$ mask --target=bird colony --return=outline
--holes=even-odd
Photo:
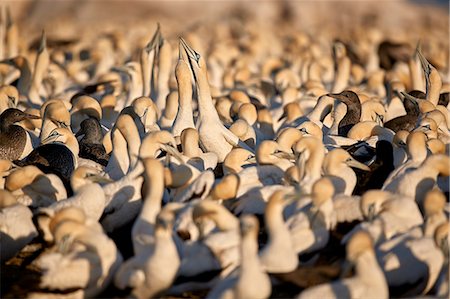
[[[449,297],[449,154],[450,132],[448,43],[428,28],[429,35],[419,40],[406,30],[400,41],[392,40],[370,23],[360,24],[345,39],[321,30],[311,35],[306,28],[272,24],[271,30],[261,30],[245,14],[200,26],[173,29],[171,22],[154,22],[148,27],[129,27],[122,33],[98,28],[73,40],[53,39],[47,30],[33,42],[3,6],[0,30],[0,207],[2,297],[53,298],[129,297],[140,298],[172,297],[217,298],[378,298],[426,296],[444,298]]]

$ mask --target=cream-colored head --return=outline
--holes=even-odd
[[[288,153],[292,152],[292,148],[303,136],[303,132],[295,128],[290,127],[282,130],[279,134],[276,140],[278,144],[278,148],[282,151]]]
[[[195,157],[202,153],[199,147],[199,135],[197,130],[193,128],[186,128],[181,132],[181,136],[180,136],[183,154],[189,157]]]
[[[437,132],[438,126],[434,119],[428,117],[424,117],[419,123],[417,127],[414,131],[417,132],[423,132],[426,136],[426,138],[436,138],[438,137]]]
[[[364,164],[356,160],[346,151],[340,148],[338,148],[329,152],[325,157],[323,164],[323,169],[328,173],[334,173],[334,170],[337,170],[344,165],[347,165],[348,167],[352,167],[367,171],[370,171],[370,168]]]
[[[253,125],[256,122],[257,118],[257,112],[256,108],[253,104],[249,103],[245,103],[239,108],[238,115],[239,118],[245,120],[249,125]]]
[[[208,218],[214,221],[217,227],[221,230],[237,229],[239,227],[239,223],[236,217],[223,206],[216,201],[207,199],[198,202],[194,207],[192,214],[193,219],[196,224],[201,222],[204,218]]]
[[[373,131],[374,132],[376,127],[380,127],[381,128],[379,124],[375,122],[371,121],[363,121],[365,122],[360,122],[354,125],[350,130],[347,135],[347,137],[356,140],[363,140],[373,135]]]
[[[85,225],[76,221],[68,220],[64,220],[66,221],[62,221],[57,225],[56,225],[53,232],[55,244],[62,246],[62,244],[70,244],[69,240],[73,240],[74,237],[83,233],[86,229]],[[64,247],[66,246],[68,245],[64,245]]]
[[[315,182],[312,188],[312,203],[317,207],[321,206],[324,203],[329,200],[331,200],[334,194],[334,187],[330,179],[323,177]]]
[[[229,152],[225,158],[223,165],[225,174],[226,173],[237,173],[241,171],[242,170],[242,166],[250,162],[256,161],[253,154],[249,151],[245,149],[241,148],[234,148]]]
[[[155,158],[157,151],[161,149],[169,152],[169,146],[170,148],[170,154],[174,151],[178,152],[176,149],[176,143],[175,139],[171,133],[167,131],[155,131],[157,132],[152,132],[147,135],[143,140],[140,147],[139,156],[142,158],[152,157]]]
[[[98,170],[88,166],[80,166],[73,171],[71,178],[71,186],[74,192],[75,192],[85,185],[95,183],[107,183],[112,182],[111,180],[100,175]]]
[[[271,164],[275,164],[278,160],[279,162],[279,158],[273,155],[275,153],[279,151],[279,146],[277,142],[270,140],[265,140],[260,143],[260,144],[257,149],[256,154],[256,159],[258,163],[258,164],[262,165]]]
[[[230,110],[232,105],[232,101],[227,97],[222,97],[216,100],[215,107],[222,122],[227,123],[231,123],[232,121],[230,113]]]
[[[132,106],[135,112],[141,119],[141,120],[145,126],[145,122],[150,120],[154,120],[155,123],[158,118],[159,113],[159,111],[156,105],[150,98],[145,96],[142,96],[137,98],[133,100]]]
[[[428,191],[425,197],[423,205],[425,213],[426,216],[429,217],[435,214],[442,213],[445,207],[446,202],[446,198],[444,194],[438,189],[433,189],[429,191]]]
[[[364,102],[361,106],[361,121],[372,121],[377,123],[380,125],[382,125],[384,121],[384,117],[386,114],[386,109],[385,109],[383,104],[378,101],[372,100],[371,100]]]
[[[313,136],[321,140],[323,139],[323,133],[320,127],[315,123],[311,121],[305,121],[300,125],[296,128],[305,136]]]
[[[226,200],[235,198],[238,190],[240,181],[239,176],[233,173],[232,173],[223,177],[221,181],[215,185],[211,191],[210,195],[211,195],[212,199],[217,200]]]
[[[62,127],[69,128],[71,123],[71,119],[70,114],[67,108],[64,103],[60,100],[50,100],[43,104],[41,108],[41,115],[43,120],[48,119],[55,123],[58,127]]]
[[[9,191],[5,190],[0,190],[0,209],[6,208],[13,205],[17,204],[17,200],[16,199]]]
[[[82,209],[78,207],[74,206],[70,206],[57,211],[50,221],[49,228],[51,233],[54,234],[56,229],[59,224],[67,220],[77,222],[81,224],[84,224],[87,218],[86,215]]]
[[[229,95],[229,98],[234,102],[246,103],[250,103],[250,99],[248,95],[243,91],[235,89],[236,90],[231,91]]]
[[[397,147],[404,148],[406,151],[407,144],[406,144],[409,133],[410,132],[403,130],[399,130],[394,136],[393,140],[393,144],[397,146]]]
[[[361,231],[356,232],[351,238],[348,243],[346,248],[347,254],[347,259],[351,262],[355,262],[361,254],[362,254],[368,251],[368,250],[373,251],[373,241],[369,234],[369,233],[366,232],[361,230]]]
[[[284,112],[282,116],[282,117],[286,116],[286,121],[289,122],[293,121],[300,117],[304,115],[304,114],[300,106],[297,102],[292,102],[290,103],[289,103],[283,107]]]
[[[238,137],[242,138],[247,135],[249,127],[249,125],[246,121],[242,119],[238,119],[230,126],[229,130]]]
[[[392,194],[386,191],[378,190],[367,190],[362,196],[360,202],[360,208],[362,213],[364,217],[370,221],[377,215],[381,212],[383,203],[390,198]]]
[[[408,156],[415,160],[424,160],[426,157],[427,153],[426,148],[426,144],[427,138],[424,132],[418,131],[412,131],[408,136],[406,142],[407,146],[407,150]]]
[[[30,184],[34,181],[37,176],[43,175],[43,172],[36,167],[37,166],[29,165],[15,170],[6,178],[5,185],[5,189],[12,192],[16,190],[20,189]]]
[[[73,100],[72,105],[71,113],[73,114],[76,112],[81,112],[84,114],[97,119],[97,120],[101,120],[102,118],[102,110],[99,102],[95,99],[91,97],[86,95],[82,95],[82,96],[77,97]]]
[[[56,128],[51,131],[51,132],[43,141],[42,139],[42,144],[56,143],[60,143],[64,144],[71,150],[75,157],[77,157],[79,152],[79,147],[78,142],[76,138],[72,132],[68,129],[64,128]]]

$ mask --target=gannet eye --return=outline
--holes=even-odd
[[[304,133],[308,133],[306,129],[307,128],[301,128],[300,131]]]
[[[195,58],[197,61],[198,62],[201,56],[196,52],[195,53]]]
[[[429,130],[430,130],[430,125],[428,124],[429,125],[424,125],[423,127]]]

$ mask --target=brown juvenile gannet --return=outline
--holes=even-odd
[[[75,137],[83,135],[83,136],[79,142],[80,151],[79,152],[79,157],[89,159],[98,163],[104,166],[108,165],[109,156],[106,152],[103,142],[102,128],[98,120],[94,118],[89,118],[82,121],[80,126],[80,130],[76,133]]]
[[[16,160],[22,157],[25,150],[29,153],[32,148],[31,144],[31,140],[26,130],[20,126],[15,124],[26,119],[38,119],[39,117],[26,113],[14,108],[9,108],[0,115],[0,159]]]
[[[328,94],[328,96],[335,98],[342,102],[346,104],[347,108],[347,112],[342,120],[340,121],[338,131],[339,135],[346,136],[348,132],[354,125],[360,121],[361,115],[361,104],[360,100],[358,96],[354,91],[346,90],[338,94]]]
[[[419,105],[415,99],[414,100],[413,92],[410,92],[410,97],[406,96],[403,96],[403,102],[406,114],[392,119],[388,121],[383,125],[397,133],[399,130],[404,130],[409,131],[413,130],[419,117],[420,113]],[[402,91],[400,94],[404,95]]]

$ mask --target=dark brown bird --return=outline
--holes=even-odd
[[[361,103],[357,94],[352,91],[346,90],[342,92],[337,94],[327,94],[327,96],[333,97],[346,104],[347,108],[347,112],[346,114],[339,124],[338,133],[341,136],[347,136],[347,134],[352,127],[360,121],[361,115]]]
[[[28,114],[18,109],[14,108],[9,108],[3,112],[0,116],[0,159],[10,160],[14,160],[19,159],[22,155],[27,143],[27,133],[25,129],[20,126],[15,124],[16,123],[26,119],[37,119],[40,117]]]
[[[94,118],[89,118],[82,121],[80,125],[80,130],[76,133],[76,137],[83,135],[82,139],[79,142],[79,157],[91,160],[96,162],[104,166],[106,166],[108,162],[109,158],[103,145],[103,136],[101,126],[98,120]]]
[[[395,132],[397,132],[401,130],[412,131],[415,127],[420,114],[419,106],[417,102],[413,98],[418,98],[425,99],[425,95],[423,92],[414,90],[408,93],[412,97],[399,96],[403,99],[403,103],[406,113],[407,114],[392,119],[384,123],[384,127],[388,128]]]

